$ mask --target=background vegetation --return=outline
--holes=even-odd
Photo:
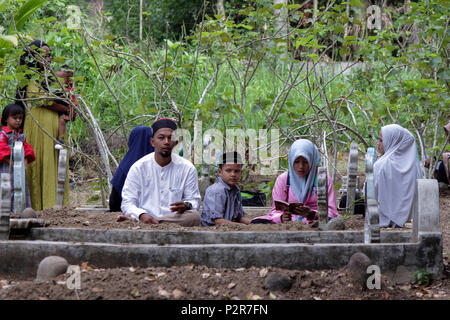
[[[117,1],[104,0],[82,1],[61,0],[53,1],[38,0],[20,1],[5,0],[0,3],[0,102],[3,107],[13,99],[18,81],[27,82],[17,62],[25,44],[34,39],[44,39],[52,49],[54,71],[66,63],[75,69],[75,88],[81,100],[77,108],[81,116],[70,125],[70,147],[96,166],[102,181],[107,181],[126,150],[126,140],[131,129],[137,125],[148,125],[156,118],[162,116],[174,117],[182,127],[193,132],[194,120],[203,121],[203,131],[209,128],[279,129],[281,144],[287,146],[300,136],[312,139],[321,148],[322,158],[336,182],[346,173],[337,168],[337,162],[353,140],[359,143],[362,152],[375,145],[380,127],[392,123],[397,123],[409,129],[417,138],[419,154],[423,163],[427,152],[437,159],[444,150],[449,150],[442,128],[449,119],[448,0],[412,1],[300,1],[274,0],[204,2],[192,0],[142,1],[142,11],[139,0]],[[382,10],[382,29],[368,29],[366,7],[376,3]],[[80,8],[80,16],[67,8],[74,3]],[[286,149],[282,149],[281,167],[286,167]],[[270,192],[270,185],[259,185],[260,189]]]

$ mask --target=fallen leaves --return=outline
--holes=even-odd
[[[231,289],[235,287],[237,285],[233,282],[232,282],[228,284],[227,288]]]
[[[184,296],[184,292],[178,289],[174,289],[172,293],[173,297],[173,298],[178,299],[179,299]]]
[[[263,298],[258,295],[254,295],[253,292],[248,292],[246,295],[247,300],[263,300],[261,299]]]
[[[158,288],[158,293],[159,295],[169,299],[171,296],[171,295],[168,291],[164,290],[160,285]]]
[[[91,271],[94,269],[88,265],[88,262],[83,262],[81,265],[80,269],[83,271]]]
[[[264,268],[260,270],[259,275],[259,276],[263,278],[266,277],[269,271],[267,268]]]
[[[140,296],[140,293],[138,289],[136,288],[134,289],[130,292],[131,296],[132,296],[136,298]]]
[[[214,290],[213,288],[209,288],[208,292],[212,295],[215,296],[217,296],[219,294],[219,290]]]
[[[204,273],[200,275],[202,276],[201,277],[204,279],[208,278],[210,275],[209,273]]]
[[[385,291],[381,291],[381,294],[384,299],[388,299],[390,297],[389,293]]]

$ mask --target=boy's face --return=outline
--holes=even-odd
[[[240,164],[234,163],[230,163],[228,164],[223,164],[222,168],[218,168],[218,174],[223,178],[221,179],[231,187],[237,184],[240,178],[242,171],[242,165]]]

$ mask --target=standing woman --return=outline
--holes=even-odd
[[[413,203],[416,183],[416,179],[422,179],[422,174],[417,156],[417,150],[414,136],[406,129],[396,124],[391,124],[381,128],[379,138],[378,147],[379,151],[382,156],[374,163],[374,174],[375,196],[379,204],[380,227],[404,227],[405,222],[409,221],[411,217]]]
[[[121,195],[124,183],[131,166],[138,160],[144,156],[155,151],[150,141],[152,137],[152,128],[143,126],[138,126],[131,131],[128,142],[128,150],[115,172],[112,181],[111,179],[112,189],[109,201],[109,207],[111,212],[121,211],[121,205],[122,199]]]
[[[58,162],[58,152],[55,148],[55,142],[41,129],[43,129],[54,138],[58,138],[58,112],[69,112],[69,107],[56,103],[54,99],[44,97],[50,96],[48,85],[53,81],[49,76],[48,68],[51,62],[51,52],[49,46],[44,42],[40,40],[36,40],[29,44],[20,58],[20,66],[26,66],[28,79],[37,76],[40,80],[30,80],[25,87],[18,87],[16,99],[39,98],[36,103],[31,104],[27,101],[18,101],[25,109],[27,116],[24,127],[24,132],[27,138],[28,142],[33,148],[37,159],[27,167],[27,179],[30,191],[31,201],[32,208],[37,211],[43,210],[51,207],[56,204],[56,197]],[[64,205],[68,205],[68,179],[66,178]]]

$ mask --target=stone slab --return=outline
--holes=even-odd
[[[361,243],[355,244],[348,243],[334,244],[276,244],[272,243],[246,244],[188,244],[184,245],[130,244],[55,242],[38,240],[34,241],[0,241],[0,274],[24,277],[30,277],[34,275],[40,261],[45,257],[55,255],[65,258],[69,263],[78,265],[87,261],[96,268],[107,268],[135,266],[139,267],[160,266],[168,267],[192,264],[220,268],[230,268],[271,266],[280,268],[317,270],[324,269],[336,269],[344,267],[355,252],[362,252],[383,270],[395,270],[399,265],[412,266],[427,270],[433,274],[440,275],[443,269],[442,254],[442,238],[440,233],[432,234],[422,233],[418,243],[373,244],[367,245]]]
[[[249,243],[363,243],[363,231],[294,231],[272,232],[225,232],[203,231],[179,231],[145,230],[102,229],[66,228],[32,228],[28,236],[29,240],[62,241],[87,242],[116,243],[141,244],[228,244],[236,243],[240,244]],[[381,239],[383,243],[398,243],[411,241],[411,231],[389,231],[387,232],[381,232]]]

